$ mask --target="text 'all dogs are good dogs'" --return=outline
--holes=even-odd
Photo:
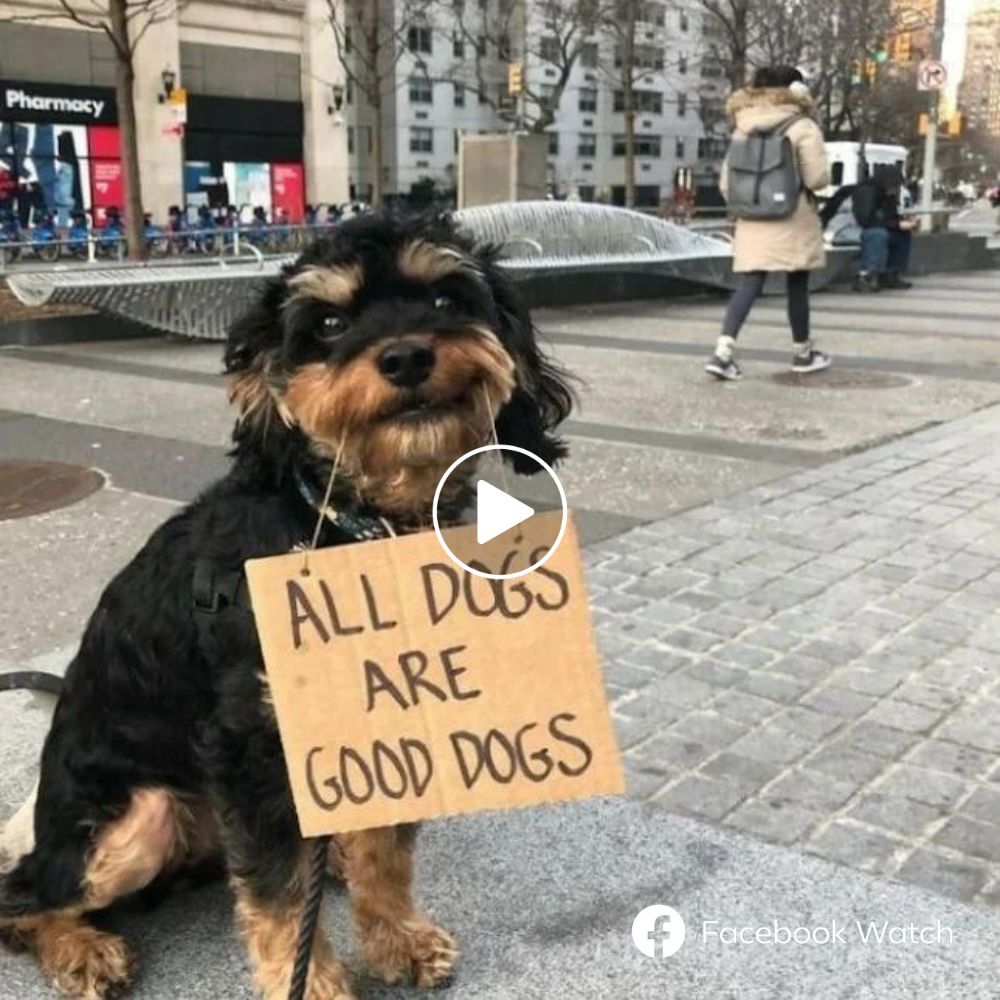
[[[432,532],[311,552],[306,576],[301,552],[246,563],[254,611],[302,834],[312,836],[489,809],[523,806],[624,791],[623,778],[605,699],[589,615],[577,537],[573,524],[545,566],[517,579],[488,580],[466,572],[447,559]],[[540,514],[523,526],[512,543],[509,533],[480,548],[483,570],[505,573],[531,565],[547,548],[552,514]],[[462,545],[474,524],[445,531],[450,545]]]

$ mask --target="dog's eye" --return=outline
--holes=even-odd
[[[435,298],[434,303],[435,309],[443,310],[451,307],[453,303],[451,298],[444,295],[440,295]]]
[[[320,333],[322,338],[326,340],[332,339],[338,337],[343,331],[346,325],[342,317],[336,316],[327,316],[324,320]]]

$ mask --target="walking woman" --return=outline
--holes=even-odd
[[[788,316],[793,338],[792,370],[803,374],[828,368],[831,358],[815,348],[810,337],[809,272],[825,265],[825,251],[821,226],[813,194],[829,184],[829,172],[822,132],[813,118],[814,103],[798,69],[781,66],[758,69],[752,86],[731,94],[726,110],[734,130],[733,158],[735,143],[763,133],[771,151],[753,159],[749,169],[761,170],[763,164],[777,165],[781,149],[789,149],[795,166],[784,174],[793,184],[790,197],[779,189],[777,169],[768,176],[758,174],[750,178],[751,183],[736,192],[729,161],[724,165],[720,185],[736,221],[734,245],[734,270],[737,275],[737,287],[729,303],[715,351],[704,369],[719,379],[736,380],[743,376],[735,357],[736,340],[771,271],[787,274]],[[751,196],[759,203],[762,189],[770,195],[773,205],[741,204]],[[755,149],[764,150],[764,137]]]

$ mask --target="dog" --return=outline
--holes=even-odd
[[[495,438],[555,463],[567,449],[555,430],[573,405],[569,377],[542,352],[527,308],[498,265],[496,251],[475,245],[447,216],[407,220],[375,216],[346,221],[268,283],[249,313],[230,330],[223,362],[236,415],[230,472],[159,529],[103,593],[70,666],[42,755],[33,834],[0,879],[0,932],[8,941],[34,950],[47,977],[67,996],[93,1000],[121,992],[133,977],[133,955],[123,939],[92,924],[88,915],[193,867],[221,858],[234,893],[237,923],[251,958],[255,987],[268,1000],[286,1000],[303,903],[307,868],[242,570],[247,559],[282,554],[316,540],[324,546],[428,528],[435,486],[456,457]],[[403,826],[340,835],[331,846],[330,867],[343,870],[364,963],[384,980],[433,987],[449,979],[458,952],[451,936],[419,913],[412,898],[414,828]],[[308,1000],[351,1000],[347,971],[320,933],[311,954]],[[444,517],[457,516],[470,488],[460,482],[442,498]],[[517,471],[534,472],[534,464],[514,454]]]

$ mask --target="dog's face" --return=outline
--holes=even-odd
[[[274,450],[276,437],[301,435],[311,455],[337,461],[341,475],[352,482],[360,496],[388,513],[414,515],[427,509],[440,475],[459,455],[491,440],[495,431],[501,443],[514,443],[552,462],[563,454],[563,446],[549,433],[568,411],[571,397],[562,379],[539,353],[529,315],[487,252],[478,252],[445,220],[400,222],[366,217],[345,224],[330,238],[315,244],[267,291],[257,309],[232,331],[226,357],[232,398],[239,411],[237,439],[241,449]]]

